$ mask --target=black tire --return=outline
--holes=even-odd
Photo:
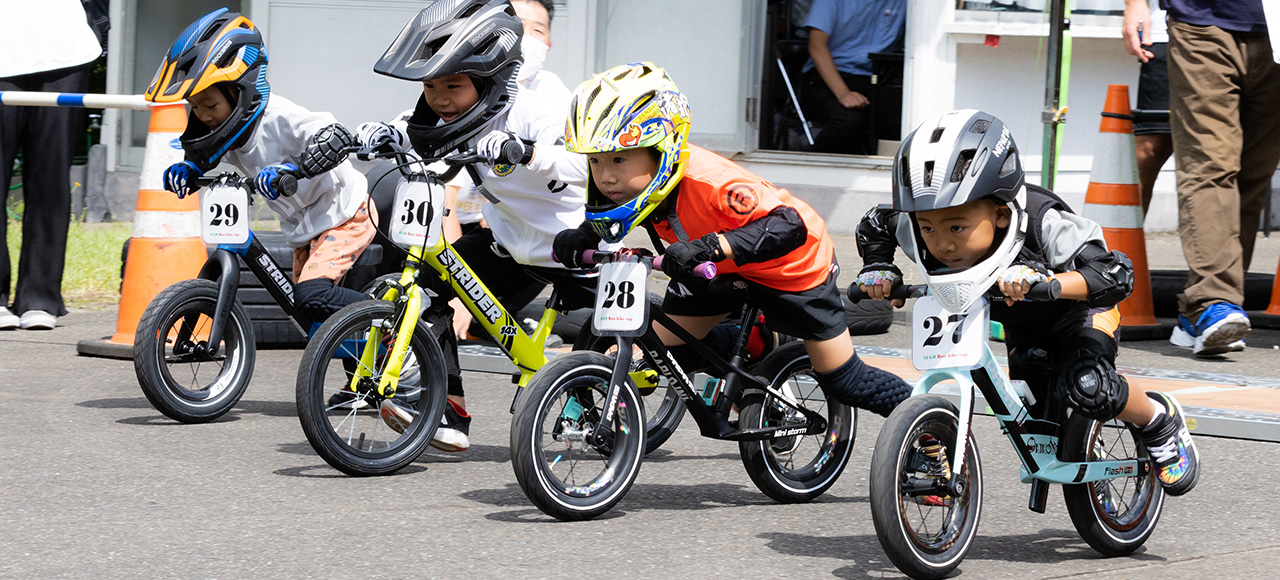
[[[1154,315],[1158,317],[1172,318],[1178,315],[1177,295],[1185,290],[1189,272],[1182,270],[1151,270],[1150,275]],[[1244,284],[1244,303],[1241,307],[1247,311],[1262,310],[1268,307],[1274,283],[1274,276],[1269,274],[1246,272]]]
[[[232,304],[217,353],[212,359],[194,354],[190,351],[210,330],[217,301],[217,285],[211,280],[191,279],[178,282],[161,291],[146,307],[137,327],[133,352],[134,368],[142,390],[152,405],[166,416],[183,423],[201,423],[214,420],[226,413],[241,399],[252,377],[256,352],[254,335],[249,318],[238,299]],[[178,342],[179,331],[189,339]]]
[[[961,477],[964,484],[959,494],[945,496],[919,491],[904,490],[904,483],[924,484],[938,482],[941,473],[948,472],[950,463],[934,459],[921,449],[926,446],[941,445],[948,457],[955,457],[959,413],[953,404],[938,395],[922,395],[909,398],[897,407],[885,421],[874,448],[869,486],[873,520],[878,538],[889,559],[906,575],[919,579],[934,579],[946,576],[959,565],[971,547],[980,518],[982,499],[982,481],[980,455],[973,435],[969,434]]]
[[[686,406],[680,398],[674,385],[665,377],[660,376],[657,387],[640,389],[640,393],[647,404],[645,454],[651,453],[659,448],[672,436],[684,417]],[[574,350],[587,350],[604,353],[616,352],[616,339],[612,337],[597,337],[588,325],[583,330],[575,341]],[[638,356],[633,364],[633,369],[648,368],[648,363]]]
[[[894,309],[888,300],[862,300],[856,303],[851,302],[846,298],[842,297],[845,309],[846,324],[851,335],[869,335],[880,334],[888,332],[894,320]]]
[[[399,317],[394,304],[388,301],[368,300],[345,306],[322,324],[306,347],[299,369],[296,388],[298,416],[303,430],[313,448],[332,467],[352,476],[383,475],[393,473],[412,462],[422,453],[440,423],[444,408],[447,388],[443,355],[424,325],[417,325],[413,332],[397,392],[390,398],[379,395],[376,388],[390,357],[380,354],[367,380],[362,381],[357,394],[345,397],[362,348],[371,328],[381,328],[382,343],[389,345],[395,340],[399,327]],[[393,411],[410,417],[408,424],[394,420]],[[412,378],[416,369],[418,379],[416,388]],[[387,345],[381,353],[390,352]]]
[[[755,371],[772,385],[790,394],[801,407],[823,414],[827,421],[827,429],[822,433],[763,440],[739,442],[740,454],[747,472],[757,487],[770,498],[783,503],[807,502],[821,495],[834,484],[848,463],[856,434],[857,418],[855,409],[841,403],[826,399],[813,374],[809,358],[801,341],[782,346],[767,356]],[[742,428],[758,428],[792,422],[800,426],[804,423],[788,416],[789,410],[770,395],[749,394],[744,397],[738,421]]]
[[[593,444],[584,440],[602,417],[613,363],[611,357],[591,351],[575,351],[557,358],[541,368],[529,383],[513,418],[510,445],[513,471],[526,497],[543,512],[562,521],[587,520],[605,513],[623,498],[635,480],[643,458],[644,424],[643,402],[629,380],[619,396],[611,438],[604,444]]]
[[[1132,553],[1144,544],[1154,531],[1162,510],[1165,495],[1145,447],[1122,421],[1114,420],[1103,423],[1074,414],[1067,422],[1060,455],[1064,461],[1124,460],[1135,459],[1147,460],[1151,468],[1145,473],[1122,478],[1063,486],[1064,501],[1073,523],[1081,537],[1098,552],[1107,556],[1123,556]]]

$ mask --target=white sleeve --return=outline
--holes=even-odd
[[[559,104],[554,100],[533,91],[521,90],[508,121],[508,128],[520,136],[535,143],[534,156],[526,167],[532,171],[546,178],[582,187],[586,187],[587,173],[587,161],[585,155],[569,152],[564,147],[564,134],[567,115],[567,105]]]
[[[1069,263],[1080,251],[1082,247],[1091,242],[1095,242],[1106,250],[1106,242],[1101,227],[1096,223],[1084,217],[1051,209],[1046,212],[1041,221],[1041,238],[1044,246],[1043,251],[1053,271],[1064,271],[1063,268],[1073,269]]]

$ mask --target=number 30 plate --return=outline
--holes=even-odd
[[[979,301],[961,315],[947,311],[931,296],[925,296],[916,300],[913,311],[912,363],[919,371],[940,368],[974,368],[981,362],[989,330],[987,305],[985,300]]]
[[[630,261],[616,261],[603,264],[600,268],[600,274],[597,285],[597,296],[592,325],[600,336],[639,336],[645,333],[648,314],[647,267],[641,263]]]

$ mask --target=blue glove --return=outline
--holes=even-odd
[[[532,159],[534,145],[526,142],[513,132],[500,130],[494,130],[480,139],[476,147],[476,153],[484,158],[490,164],[526,164]]]
[[[293,173],[298,171],[297,166],[292,163],[282,163],[270,165],[262,169],[256,177],[255,182],[255,187],[258,193],[270,200],[274,200],[278,198],[282,192],[276,190],[276,180],[284,173]],[[287,196],[292,194],[291,190],[290,192],[283,192]]]
[[[167,167],[163,175],[163,181],[165,189],[176,194],[179,199],[183,199],[187,195],[195,192],[199,187],[192,187],[191,181],[204,175],[203,171],[198,168],[194,163],[185,160]]]

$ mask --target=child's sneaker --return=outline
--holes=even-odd
[[[1196,339],[1194,326],[1190,322],[1184,315],[1179,314],[1177,318],[1178,323],[1173,329],[1170,339],[1170,343],[1176,346],[1190,349],[1194,348]],[[1243,351],[1246,347],[1245,340],[1239,340],[1228,345],[1229,350],[1226,352],[1238,352]]]
[[[1191,347],[1195,356],[1208,356],[1244,350],[1243,339],[1252,331],[1248,317],[1240,307],[1226,302],[1211,304],[1193,326],[1185,316],[1179,315],[1179,322],[1169,341],[1176,346]]]
[[[5,307],[0,305],[0,330],[7,330],[18,329],[20,322],[20,318]]]
[[[435,432],[430,443],[434,447],[449,452],[457,452],[464,451],[469,448],[469,427],[472,417],[452,401],[447,401],[440,427]]]
[[[408,428],[415,416],[410,411],[391,399],[383,400],[379,410],[380,415],[386,425],[398,433],[403,434]]]
[[[1135,429],[1138,438],[1143,441],[1158,470],[1157,474],[1167,494],[1173,496],[1183,495],[1194,487],[1198,478],[1199,465],[1198,452],[1186,426],[1185,417],[1181,406],[1172,396],[1150,390],[1147,395],[1164,410],[1149,425]]]

